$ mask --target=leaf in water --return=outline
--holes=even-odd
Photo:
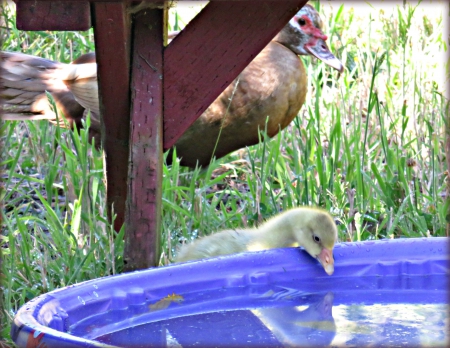
[[[168,307],[171,303],[175,302],[179,304],[184,301],[184,298],[180,295],[178,295],[174,293],[172,293],[155,303],[150,305],[149,306],[150,311],[162,310],[168,308]]]

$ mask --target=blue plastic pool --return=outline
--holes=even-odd
[[[335,273],[328,277],[319,264],[302,250],[291,248],[227,256],[152,269],[98,279],[67,287],[41,296],[24,305],[16,315],[11,332],[13,340],[20,347],[184,347],[259,346],[272,347],[295,346],[353,346],[360,347],[445,346],[448,341],[448,290],[449,260],[447,238],[423,238],[343,243],[334,248]]]

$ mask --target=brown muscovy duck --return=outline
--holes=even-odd
[[[322,31],[322,22],[318,13],[311,5],[305,5],[282,30],[188,129],[175,144],[182,165],[193,167],[197,164],[204,166],[209,164],[212,157],[220,158],[237,149],[259,143],[259,131],[265,130],[267,119],[267,133],[271,138],[287,126],[296,116],[305,100],[307,89],[307,76],[303,64],[297,55],[312,55],[339,71],[343,71],[343,65],[329,50],[325,42],[327,38]],[[100,125],[95,58],[93,54],[82,56],[71,64],[64,64],[22,54],[3,52],[1,58],[4,71],[0,95],[4,100],[4,119],[8,120],[41,119],[45,118],[55,121],[55,115],[51,112],[45,93],[45,89],[52,94],[58,107],[70,122],[79,125],[86,113],[85,109],[90,108],[93,133],[100,133]]]
[[[287,211],[275,216],[257,228],[245,229],[224,230],[182,246],[178,250],[175,262],[181,262],[249,251],[257,251],[277,248],[301,246],[313,257],[320,262],[327,274],[331,275],[334,271],[334,260],[332,251],[338,236],[336,224],[329,213],[320,209],[308,207],[299,207]]]

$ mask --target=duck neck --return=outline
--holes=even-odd
[[[277,248],[288,247],[297,245],[294,236],[293,232],[293,228],[289,220],[289,219],[277,217],[268,221],[259,228],[253,229],[253,236],[250,243],[249,250],[253,251],[270,249],[273,248]]]

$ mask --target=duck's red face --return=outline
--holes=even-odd
[[[275,40],[289,48],[295,53],[299,55],[312,55],[329,65],[340,72],[343,72],[343,65],[330,51],[326,43],[327,37],[322,30],[323,25],[319,15],[315,9],[309,5],[305,5],[289,22],[280,33]]]

